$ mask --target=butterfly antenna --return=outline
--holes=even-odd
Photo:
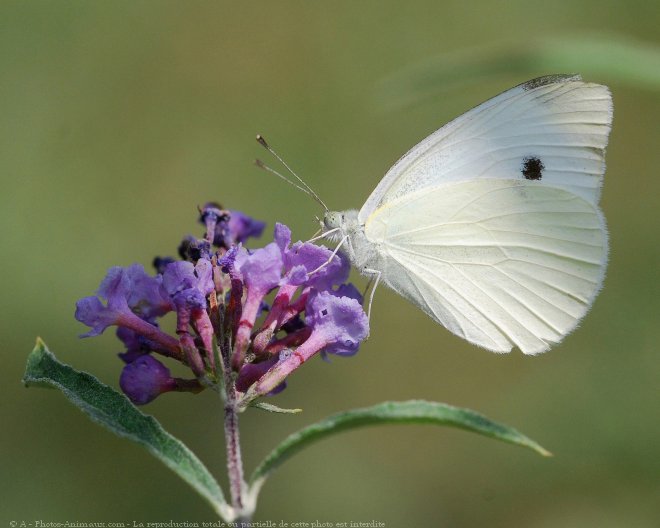
[[[295,173],[283,159],[273,150],[262,136],[259,133],[256,137],[257,142],[267,150],[287,169],[289,173],[293,175],[307,190],[309,195],[313,197],[324,209],[325,211],[329,211],[328,207],[325,204],[311,187]]]
[[[300,186],[294,182],[290,180],[280,173],[270,167],[266,165],[259,159],[255,159],[255,165],[259,168],[274,175],[278,177],[284,181],[289,184],[313,198],[315,197],[305,188]]]

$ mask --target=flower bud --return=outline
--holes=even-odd
[[[143,405],[151,401],[161,394],[176,389],[176,382],[170,375],[169,369],[150,355],[143,355],[125,366],[120,377],[120,386],[122,390],[135,405]]]

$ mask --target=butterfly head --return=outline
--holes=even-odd
[[[359,232],[363,231],[363,227],[359,225],[358,216],[358,211],[352,209],[343,211],[329,211],[325,213],[322,224],[322,229],[324,233],[324,237],[333,241],[339,241],[347,237],[354,238]]]
[[[322,223],[324,230],[330,230],[340,228],[345,222],[343,213],[336,211],[328,211],[324,215]]]
[[[358,220],[358,210],[351,210],[341,211],[329,211],[325,213],[321,226],[324,238],[334,241],[339,241],[347,237],[353,238],[357,232],[362,230]]]

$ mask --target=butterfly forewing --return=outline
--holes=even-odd
[[[578,76],[553,76],[528,81],[478,106],[441,128],[414,147],[390,169],[359,212],[359,219],[363,224],[376,209],[408,194],[451,182],[488,178],[533,180],[568,190],[594,204],[598,202],[604,169],[604,152],[612,120],[612,102],[608,87],[582,82]]]

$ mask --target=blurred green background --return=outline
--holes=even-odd
[[[212,511],[191,489],[143,450],[94,425],[56,391],[23,388],[19,380],[36,335],[42,336],[59,358],[116,387],[121,365],[113,332],[90,341],[76,338],[85,329],[73,319],[74,301],[93,292],[110,265],[149,264],[154,255],[173,254],[183,234],[200,233],[195,206],[214,199],[269,222],[286,222],[300,239],[315,232],[316,203],[250,165],[265,154],[252,139],[260,131],[333,208],[359,207],[391,164],[412,145],[455,116],[503,90],[538,75],[576,71],[613,89],[615,111],[602,204],[610,228],[611,256],[604,289],[579,329],[551,352],[540,357],[492,354],[459,340],[391,292],[379,289],[372,318],[372,335],[355,358],[311,362],[290,379],[289,388],[272,402],[305,409],[299,416],[276,416],[252,410],[242,417],[245,462],[249,471],[284,436],[333,412],[387,400],[423,398],[469,407],[521,430],[555,453],[552,459],[460,431],[421,426],[366,429],[335,437],[298,455],[273,476],[263,491],[255,520],[384,521],[387,526],[504,527],[654,527],[660,525],[659,306],[660,107],[658,47],[659,7],[657,1],[377,1],[325,2],[2,2],[0,9],[0,159],[1,168],[3,382],[0,389],[1,434],[0,525],[12,521],[211,521]],[[145,409],[191,447],[224,483],[224,453],[219,405],[212,394],[164,396]]]

